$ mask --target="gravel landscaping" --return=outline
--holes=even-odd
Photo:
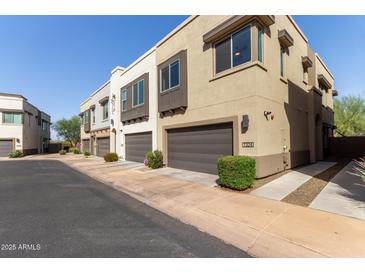
[[[336,164],[323,172],[315,176],[311,179],[292,192],[281,201],[307,207],[316,197],[323,189],[333,177],[347,165],[351,160],[347,158],[343,158],[341,159],[336,159],[337,164]]]

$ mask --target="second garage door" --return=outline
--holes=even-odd
[[[13,149],[13,141],[11,140],[0,140],[0,157],[4,157],[8,156],[8,155]]]
[[[106,137],[104,138],[97,138],[97,156],[102,157],[108,153],[110,152],[110,137]]]
[[[189,170],[214,174],[217,174],[217,161],[220,156],[233,154],[233,134],[232,123],[226,123],[222,124],[217,124],[200,126],[174,129],[167,130],[168,138],[168,165],[171,167]]]
[[[131,161],[139,162],[143,162],[144,161],[146,152],[152,150],[152,133],[150,132],[142,132],[144,133],[130,134],[125,135],[125,144],[126,156],[126,160]]]

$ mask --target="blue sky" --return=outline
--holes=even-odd
[[[79,104],[110,77],[110,72],[116,65],[127,66],[162,38],[187,17],[185,16],[0,16],[0,92],[20,93],[29,99],[32,103],[50,114],[54,121],[63,117],[67,118],[79,112]],[[364,47],[365,43],[365,28],[359,28],[365,25],[365,16],[294,16],[295,20],[308,38],[311,46],[322,58],[335,76],[335,84],[341,95],[350,94],[356,95],[365,93],[364,73],[365,55]]]

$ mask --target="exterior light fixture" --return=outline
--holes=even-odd
[[[246,133],[248,129],[249,125],[249,117],[248,115],[244,115],[242,116],[241,127],[241,133]]]

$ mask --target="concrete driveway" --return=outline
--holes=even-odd
[[[0,257],[244,257],[248,256],[243,251],[164,214],[116,190],[70,168],[61,162],[49,160],[38,161],[32,159],[28,160],[0,161],[0,243],[2,247]]]

